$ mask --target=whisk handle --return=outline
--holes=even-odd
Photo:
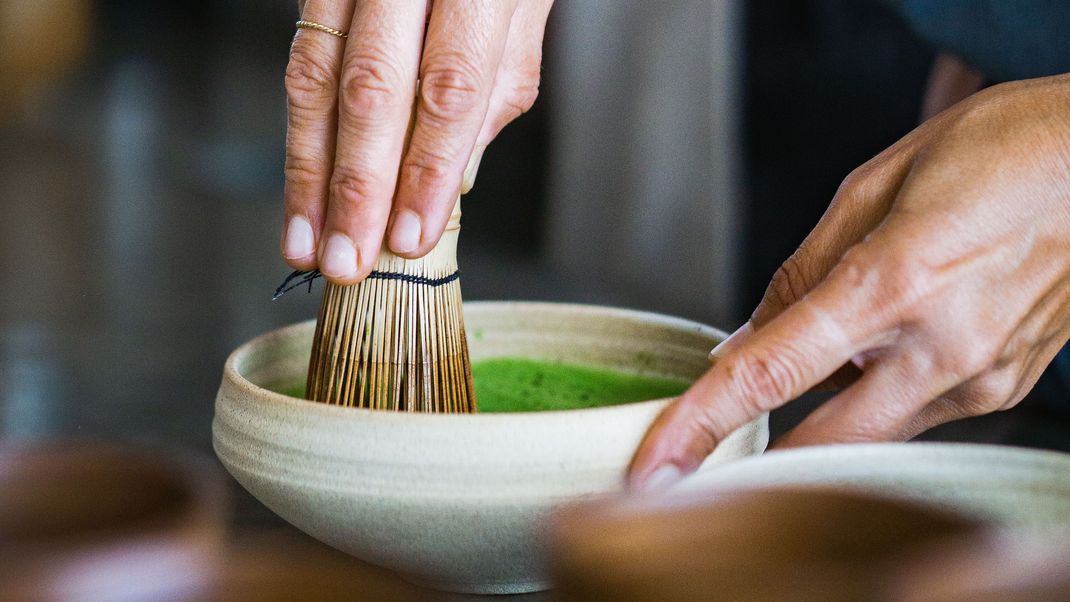
[[[461,211],[461,197],[459,194],[454,206],[444,231],[455,231],[460,229],[460,224],[462,212]]]

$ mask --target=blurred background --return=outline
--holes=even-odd
[[[256,334],[316,315],[320,287],[271,302],[271,293],[289,270],[278,256],[286,107],[282,79],[297,10],[291,0],[0,0],[0,435],[9,442],[72,436],[173,443],[209,452],[213,399],[228,352]],[[916,126],[935,54],[884,2],[847,0],[602,1],[558,3],[549,22],[542,93],[534,109],[509,127],[486,152],[475,188],[466,200],[460,262],[466,299],[538,299],[619,305],[681,315],[732,330],[748,316],[772,274],[817,221],[844,175]],[[1070,449],[1070,425],[1032,398],[1014,411],[951,425],[927,436]],[[806,398],[774,416],[774,430],[783,430],[818,400]],[[243,496],[237,521],[271,521],[270,514]]]

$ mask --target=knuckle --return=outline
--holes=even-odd
[[[514,85],[505,92],[500,102],[500,106],[493,110],[494,115],[493,120],[495,134],[528,111],[533,107],[539,92],[539,82],[537,76],[533,80]]]
[[[1016,365],[1013,357],[1008,357],[1007,338],[1000,336],[991,325],[991,319],[972,307],[955,307],[925,315],[924,331],[931,342],[930,347],[936,369],[942,373],[954,377],[960,382],[966,382],[972,379],[979,379],[990,384],[999,381],[994,375],[1012,371]]]
[[[830,275],[834,276],[842,280],[849,286],[862,289],[875,287],[881,276],[881,267],[875,264],[871,253],[860,244],[849,249],[843,256]]]
[[[981,409],[986,413],[997,411],[1006,407],[1007,403],[1016,400],[1020,394],[1021,384],[1018,373],[1012,369],[1005,369],[991,372],[983,377],[982,394],[983,405]]]
[[[999,347],[985,337],[981,337],[961,342],[953,347],[946,355],[944,370],[963,379],[970,378],[982,373],[993,367],[999,357]]]
[[[974,380],[967,385],[952,393],[949,397],[955,410],[951,413],[953,418],[958,419],[988,414],[999,410],[1004,406],[1005,402],[1013,396],[1016,385],[1006,381],[1004,376],[994,373]]]
[[[337,83],[337,76],[329,66],[330,62],[317,57],[313,51],[302,45],[295,44],[285,71],[284,81],[287,94],[291,101],[299,106],[315,105],[333,101]]]
[[[292,156],[287,156],[284,168],[285,181],[289,184],[301,187],[313,186],[324,180],[324,174],[326,170],[325,165],[318,161],[310,159],[306,159]]]
[[[902,161],[898,159],[897,148],[893,146],[851,171],[841,182],[831,202],[829,207],[870,205],[882,207],[881,212],[887,212],[887,206],[892,202],[887,193],[902,165]]]
[[[379,180],[367,172],[351,169],[340,169],[336,167],[330,186],[331,198],[340,202],[343,207],[352,207],[359,206],[371,199],[380,186]]]
[[[384,109],[396,106],[401,100],[397,92],[402,86],[401,71],[388,58],[371,54],[364,54],[352,58],[344,66],[340,84],[339,99],[341,110],[359,116],[376,113]]]
[[[1028,359],[1034,354],[1036,350],[1045,348],[1057,342],[1057,337],[1050,329],[1049,323],[1044,320],[1005,320],[1002,325],[994,324],[994,320],[989,319],[978,326],[991,337],[1000,343],[1000,353],[994,364],[994,370],[1009,370],[1016,366],[1022,367],[1029,365]]]
[[[406,156],[404,169],[407,176],[419,186],[433,186],[446,180],[448,176],[449,158],[439,149],[431,148],[426,144],[411,146]]]
[[[539,80],[536,76],[535,78],[515,86],[507,97],[506,103],[508,107],[514,111],[518,116],[527,112],[533,107],[539,93]]]
[[[871,245],[863,244],[849,250],[841,262],[844,274],[850,284],[873,295],[875,304],[891,309],[894,314],[908,314],[915,308],[919,307],[936,292],[938,279],[922,254],[903,245]]]
[[[966,99],[957,109],[955,113],[955,124],[959,126],[971,127],[978,126],[991,128],[993,108],[990,95],[994,93],[993,86]]]
[[[856,194],[864,188],[871,172],[869,162],[853,169],[841,182],[834,197],[848,196]]]
[[[787,354],[766,354],[739,355],[721,363],[736,399],[745,405],[747,410],[754,416],[768,411],[780,402],[790,399],[802,380],[802,375],[797,362],[787,358]]]
[[[481,102],[481,81],[477,70],[466,65],[466,61],[455,59],[442,66],[433,64],[423,72],[420,95],[423,110],[434,117],[445,120],[451,120],[476,110]]]
[[[906,307],[914,306],[931,294],[933,286],[933,280],[925,263],[914,258],[909,255],[899,254],[892,254],[882,267],[881,281],[880,287],[883,296]]]
[[[692,418],[685,423],[689,433],[689,439],[697,441],[704,450],[712,451],[719,441],[732,432],[732,427],[714,404],[695,402],[690,403],[688,414]]]

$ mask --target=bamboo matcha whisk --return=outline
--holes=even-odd
[[[426,256],[413,260],[401,258],[384,248],[370,276],[356,285],[344,286],[327,283],[315,332],[306,387],[306,397],[311,400],[352,407],[418,412],[459,413],[476,412],[476,404],[462,310],[462,303],[456,255],[461,213],[459,198],[438,245]]]

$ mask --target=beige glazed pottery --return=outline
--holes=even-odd
[[[878,443],[812,447],[770,452],[758,458],[752,458],[682,481],[671,493],[683,499],[699,500],[705,495],[718,495],[726,491],[770,487],[819,487],[823,489],[872,495],[919,503],[1000,526],[1047,529],[1054,526],[1070,526],[1070,454],[993,445],[953,443]]]
[[[396,571],[412,581],[440,589],[472,593],[519,593],[547,588],[547,574],[536,526],[552,509],[564,503],[621,490],[627,465],[648,426],[669,400],[656,400],[610,407],[550,412],[456,415],[408,414],[327,406],[275,393],[268,389],[302,381],[307,366],[314,324],[308,321],[272,332],[243,345],[228,358],[217,402],[213,429],[216,454],[240,483],[276,513],[311,535],[359,558]],[[561,361],[692,380],[707,368],[707,352],[725,336],[720,331],[694,322],[654,314],[592,306],[511,302],[466,303],[465,319],[473,361],[490,357],[523,357]],[[765,416],[726,438],[702,468],[761,452],[769,439]]]

